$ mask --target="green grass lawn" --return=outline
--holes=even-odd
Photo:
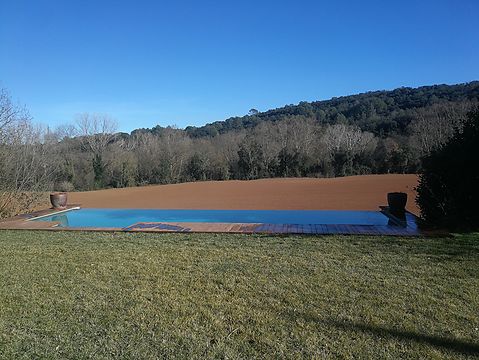
[[[158,234],[0,231],[0,358],[246,358],[444,358],[479,357],[479,235],[469,235],[431,239],[379,237],[329,236],[324,237],[188,234]]]

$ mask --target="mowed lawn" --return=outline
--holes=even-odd
[[[479,356],[479,235],[465,235],[448,238],[412,238],[331,236],[327,237],[188,234],[158,234],[0,231],[0,358],[101,358],[354,358],[470,358]]]

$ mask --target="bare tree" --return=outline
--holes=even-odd
[[[213,146],[224,160],[226,164],[227,164],[231,167],[238,162],[238,152],[239,144],[244,140],[245,134],[244,132],[230,132],[214,137],[210,140]]]
[[[416,111],[416,118],[411,122],[410,127],[412,134],[410,139],[412,147],[418,150],[421,156],[428,154],[432,151],[441,147],[449,140],[456,131],[460,131],[467,115],[477,104],[473,102],[462,102],[460,103],[448,103],[436,104],[428,108],[420,109]]]
[[[19,119],[25,119],[29,117],[27,111],[23,108],[19,106],[14,105],[8,92],[6,89],[1,88],[0,91],[0,134],[11,124],[15,123]]]
[[[104,187],[105,173],[108,164],[105,160],[104,153],[110,143],[115,139],[117,126],[117,122],[107,115],[103,114],[94,114],[84,113],[79,115],[78,114],[76,121],[78,134],[82,143],[93,155],[92,163],[94,174],[94,181],[97,188]]]
[[[110,142],[115,139],[117,128],[117,122],[109,116],[105,114],[94,114],[84,113],[77,115],[76,119],[77,129],[77,134],[85,145],[96,155],[102,155]]]
[[[77,132],[77,130],[73,124],[63,124],[58,126],[57,126],[54,132],[56,139],[59,141],[66,139],[70,139],[76,136]]]
[[[138,162],[138,183],[142,185],[161,182],[161,178],[165,172],[159,171],[160,152],[161,152],[158,138],[150,133],[137,132],[132,138],[128,145],[123,145],[128,147],[128,149],[132,150],[137,158],[142,160]]]
[[[188,159],[189,159],[192,148],[192,141],[185,132],[174,127],[167,127],[160,137],[160,146],[169,164],[169,175],[172,182],[179,182],[181,178]]]
[[[332,126],[328,126],[323,134],[322,141],[325,143],[326,147],[331,154],[333,153],[342,151],[349,154],[355,155],[360,153],[371,147],[371,145],[375,146],[375,142],[374,135],[371,133],[361,131],[358,127],[341,124],[337,124]]]
[[[312,156],[313,150],[317,147],[318,135],[320,130],[320,126],[315,120],[301,116],[294,116],[292,117],[277,123],[279,134],[281,141],[282,148],[286,148],[305,155]]]
[[[0,166],[1,173],[0,182],[0,216],[10,215],[27,210],[36,203],[41,196],[43,191],[47,190],[51,185],[50,181],[51,171],[47,150],[48,145],[45,144],[45,133],[43,128],[32,126],[28,112],[24,108],[13,105],[6,91],[2,90],[0,94]]]
[[[281,147],[279,141],[278,127],[271,123],[264,122],[256,126],[252,132],[253,137],[261,150],[262,154],[261,159],[263,163],[260,167],[264,170],[262,176],[274,176],[279,152],[281,151]],[[247,143],[243,142],[243,154],[246,149],[252,150],[254,147],[249,146],[245,147]],[[250,142],[248,145],[252,145]]]
[[[362,155],[373,152],[377,145],[377,140],[372,133],[367,132],[363,132],[359,127],[342,124],[337,124],[326,128],[321,140],[325,147],[330,160],[334,166],[336,175],[350,175],[355,173],[360,169],[355,167],[354,162]]]

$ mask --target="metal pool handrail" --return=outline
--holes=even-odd
[[[73,210],[79,210],[81,209],[78,205],[77,207],[73,207],[68,209],[62,210],[55,212],[39,216],[28,219],[25,221],[31,221],[43,218],[52,216],[63,213]]]

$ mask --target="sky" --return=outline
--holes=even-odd
[[[450,84],[479,80],[479,0],[329,1],[248,1],[202,1],[92,0],[76,1],[0,0],[0,86],[7,89],[15,101],[26,106],[36,122],[53,127],[74,122],[77,115],[84,112],[108,114],[119,122],[119,130],[129,132],[136,128],[173,125],[183,128],[189,125],[199,126],[233,116],[243,116],[252,108],[262,111],[304,101],[322,100],[361,92],[409,86],[413,87],[443,83]]]

